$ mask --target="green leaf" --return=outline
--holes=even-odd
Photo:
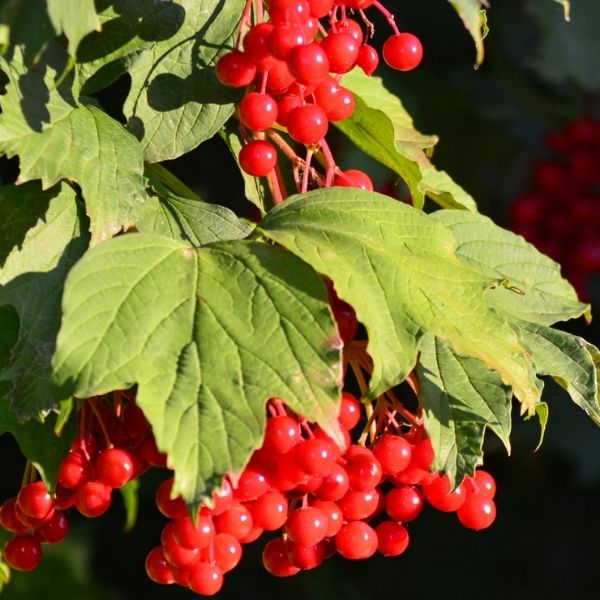
[[[485,303],[486,291],[496,283],[494,279],[463,264],[456,254],[456,244],[451,232],[433,218],[409,206],[379,194],[347,189],[331,188],[311,192],[276,206],[260,224],[259,231],[290,250],[333,281],[338,295],[353,306],[359,319],[366,327],[369,340],[367,349],[374,363],[368,396],[373,398],[404,380],[415,365],[421,338],[428,332],[450,342],[460,356],[477,358],[499,373],[504,383],[511,386],[527,411],[534,411],[540,394],[529,357],[509,321]]]
[[[0,392],[0,434],[9,433],[13,435],[21,451],[27,459],[31,461],[40,473],[50,489],[54,489],[60,463],[67,454],[70,446],[75,436],[75,423],[71,421],[60,437],[56,436],[54,429],[55,415],[49,416],[43,424],[37,421],[20,422]],[[4,385],[0,381],[0,388]]]
[[[344,76],[343,85],[355,93],[356,107],[351,118],[334,123],[357,147],[376,160],[398,174],[407,184],[415,206],[422,208],[426,195],[443,207],[464,209],[476,211],[475,201],[443,171],[439,171],[432,165],[425,150],[431,149],[438,141],[434,136],[424,136],[415,130],[411,119],[398,98],[387,90],[380,79],[376,77],[368,77],[358,68]]]
[[[556,2],[561,5],[562,5],[564,14],[564,17],[566,21],[570,21],[571,20],[570,11],[570,4],[569,0],[553,0]]]
[[[137,228],[140,232],[161,234],[176,239],[189,241],[195,246],[202,246],[216,241],[225,240],[243,239],[249,235],[251,228],[241,221],[237,217],[231,210],[221,206],[202,202],[177,196],[169,192],[166,188],[155,181],[154,184],[159,195],[150,199],[138,219]]]
[[[536,415],[538,419],[540,426],[540,437],[537,445],[534,451],[537,451],[541,446],[543,442],[545,434],[549,416],[549,408],[546,402],[540,402],[536,407]]]
[[[0,188],[0,266],[2,265],[10,252],[16,246],[20,247],[27,232],[47,210],[50,200],[60,192],[60,188],[58,187],[43,191],[38,181],[17,186],[4,186]]]
[[[80,81],[85,82],[84,89],[86,93],[100,90],[126,71],[125,57],[149,48],[158,41],[170,39],[180,28],[185,18],[185,10],[175,2],[157,2],[153,0],[97,0],[96,4],[101,30],[92,32],[83,39],[77,50],[77,68]]]
[[[264,177],[255,177],[248,174],[240,167],[239,171],[244,182],[245,195],[248,201],[252,202],[260,211],[264,215],[267,209],[271,207],[272,203],[268,186]],[[225,142],[239,167],[239,163],[238,156],[243,144],[238,125],[230,121],[221,129],[220,134],[222,138]]]
[[[11,305],[0,306],[0,373],[9,362],[11,351],[18,339],[19,331],[19,317],[17,312]]]
[[[520,329],[520,335],[524,344],[532,354],[533,360],[537,370],[542,374],[552,376],[555,381],[568,392],[574,402],[585,411],[590,418],[600,425],[600,406],[598,393],[599,385],[600,353],[598,349],[581,338],[566,332],[549,328],[534,323],[522,322]]]
[[[474,41],[476,48],[476,65],[480,65],[483,61],[484,57],[484,46],[483,41],[487,34],[487,17],[485,8],[489,6],[487,0],[449,0],[450,4],[454,7]]]
[[[69,53],[74,56],[78,45],[82,38],[87,34],[92,31],[100,29],[100,23],[95,11],[94,0],[47,0],[48,15],[57,33],[64,33],[67,38]]]
[[[126,519],[123,531],[128,532],[135,526],[137,520],[139,505],[139,488],[140,486],[139,479],[136,478],[126,483],[123,487],[119,488],[119,492],[121,493],[126,514]]]
[[[511,407],[512,390],[504,384],[496,372],[489,370],[480,360],[458,356],[449,344],[428,334],[423,341],[417,370],[419,381],[419,398],[423,408],[424,425],[431,438],[435,454],[433,470],[448,473],[453,484],[459,484],[466,475],[472,475],[476,466],[483,463],[483,444],[485,432],[488,427],[498,436],[510,453]]]
[[[124,106],[129,128],[142,142],[147,162],[157,162],[175,158],[189,151],[216,134],[234,111],[234,101],[239,98],[239,93],[225,88],[216,79],[213,66],[218,56],[232,39],[239,23],[244,5],[244,0],[228,0],[226,9],[223,0],[180,0],[176,3],[185,11],[185,20],[176,33],[165,40],[158,41],[149,49],[131,57],[128,68],[131,78],[131,90]]]
[[[55,37],[56,33],[48,15],[46,0],[6,0],[0,8],[0,54],[7,52],[11,46],[23,46],[27,64],[37,61],[43,49],[50,40]]]
[[[541,253],[521,237],[500,227],[486,217],[461,211],[438,211],[431,216],[452,232],[457,244],[456,253],[463,263],[490,277],[503,282],[488,292],[488,298],[492,306],[509,313],[515,317],[544,325],[551,325],[558,321],[578,317],[585,313],[588,319],[590,306],[579,302],[574,288],[561,276],[560,265]]]
[[[10,358],[0,371],[0,380],[13,382],[9,394],[13,408],[20,417],[32,417],[56,407],[59,400],[63,399],[50,381],[50,364],[60,323],[60,304],[65,277],[71,267],[84,252],[88,242],[87,237],[82,229],[82,217],[77,207],[74,191],[65,184],[50,202],[47,212],[26,235],[20,248],[15,248],[8,257],[0,274],[0,306],[13,306],[20,318],[17,344],[11,344]],[[2,322],[4,326],[7,313],[2,311]],[[14,326],[14,314],[10,325]]]
[[[134,215],[146,198],[142,149],[138,141],[116,121],[94,106],[77,104],[70,88],[72,77],[68,77],[56,88],[57,79],[62,73],[66,59],[63,49],[53,44],[44,55],[44,59],[34,68],[27,71],[18,48],[10,61],[1,60],[10,79],[6,95],[1,99],[2,113],[0,117],[0,151],[10,157],[20,155],[20,181],[41,179],[43,188],[48,188],[63,178],[73,179],[81,186],[91,224],[93,243],[101,241],[132,225],[135,219]]]
[[[221,242],[195,249],[188,244],[163,237],[141,233],[117,237],[90,250],[70,273],[64,293],[62,326],[53,363],[58,382],[68,385],[65,391],[83,397],[138,384],[137,401],[151,423],[159,448],[168,453],[170,466],[175,469],[175,493],[182,493],[187,502],[200,501],[227,475],[235,479],[249,459],[252,451],[261,445],[265,422],[265,402],[272,396],[282,397],[291,409],[319,423],[327,431],[340,440],[336,416],[342,378],[340,346],[323,283],[310,268],[285,250],[257,242],[245,241]]]

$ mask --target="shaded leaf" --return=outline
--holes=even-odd
[[[81,186],[91,223],[92,239],[96,242],[106,239],[134,223],[134,214],[146,198],[141,145],[120,124],[95,106],[78,104],[73,97],[70,86],[73,82],[70,76],[57,88],[56,83],[64,68],[66,58],[60,46],[52,45],[44,55],[44,60],[31,70],[26,70],[17,48],[10,62],[2,61],[10,80],[6,95],[1,98],[2,113],[0,117],[0,151],[10,157],[20,155],[20,181],[41,179],[43,188],[48,188],[64,177],[74,180]]]
[[[413,205],[422,208],[426,195],[443,207],[466,209],[476,211],[475,201],[443,171],[438,171],[430,161],[425,151],[432,148],[438,140],[433,136],[424,136],[415,130],[411,119],[398,98],[385,88],[380,78],[367,76],[358,67],[343,77],[342,83],[354,93],[356,98],[356,107],[352,116],[344,121],[334,123],[358,148],[399,175],[406,183],[411,194]]]
[[[487,0],[449,0],[450,4],[454,7],[474,41],[476,48],[476,65],[480,65],[483,61],[484,57],[484,46],[483,41],[487,34],[487,20],[485,8],[489,7]]]
[[[81,40],[89,32],[100,29],[100,23],[97,16],[94,4],[94,0],[46,0],[49,18],[58,34],[63,33],[67,36],[69,52],[71,55],[75,55],[75,51]]]
[[[433,470],[448,473],[453,484],[459,484],[466,475],[472,475],[476,466],[483,463],[483,444],[485,432],[488,427],[498,435],[508,451],[510,451],[511,410],[511,388],[503,384],[499,376],[478,360],[457,355],[449,344],[429,335],[423,339],[417,372],[419,380],[419,397],[423,410],[424,425],[431,438],[435,454]]]
[[[58,187],[43,191],[38,181],[16,186],[4,186],[0,188],[0,267],[10,252],[15,246],[20,247],[27,232],[45,213],[51,199],[59,193],[61,187]]]
[[[336,416],[341,384],[341,352],[324,284],[307,265],[282,249],[255,242],[230,240],[195,249],[189,244],[149,234],[132,234],[113,239],[90,250],[72,271],[67,282],[63,304],[63,321],[53,365],[59,381],[81,398],[138,384],[137,402],[150,421],[160,449],[168,453],[170,466],[175,469],[175,488],[189,503],[202,499],[227,475],[236,478],[262,440],[266,416],[264,403],[272,396],[282,397],[290,408],[318,422],[333,435],[339,436]]]
[[[21,417],[32,417],[56,407],[59,400],[63,399],[50,381],[50,361],[54,350],[56,337],[60,324],[60,304],[65,276],[71,267],[83,253],[87,245],[87,237],[82,230],[82,217],[78,210],[74,191],[64,184],[58,194],[51,199],[46,214],[26,235],[20,248],[15,248],[8,257],[0,274],[0,306],[13,306],[19,316],[18,340],[11,347],[9,359],[0,371],[0,381],[10,381],[12,385],[9,395],[13,410]],[[9,316],[4,309],[1,314],[3,326]],[[9,326],[14,327],[14,314]]]
[[[185,17],[185,11],[177,2],[157,2],[153,0],[97,0],[98,17],[101,27],[99,31],[92,32],[83,39],[77,50],[77,69],[80,80],[84,85],[85,94],[104,88],[126,70],[125,58],[133,54],[149,48],[158,41],[169,39],[179,30]]]
[[[8,403],[2,396],[1,389],[5,384],[0,381],[0,434],[9,433],[13,435],[21,451],[27,459],[31,461],[38,470],[50,489],[54,489],[60,463],[67,454],[75,434],[74,421],[70,422],[60,437],[56,436],[54,429],[55,415],[50,415],[43,424],[37,421],[20,422],[13,411],[9,407]]]
[[[541,253],[531,244],[525,241],[522,237],[500,227],[486,217],[461,211],[438,211],[431,216],[451,231],[457,243],[456,252],[461,261],[488,276],[504,282],[488,292],[488,298],[492,306],[509,313],[518,319],[524,319],[544,325],[551,325],[558,321],[578,317],[585,313],[589,319],[590,306],[578,301],[577,295],[570,283],[561,276],[560,265]]]
[[[598,392],[599,384],[600,353],[597,348],[579,337],[563,331],[553,329],[532,323],[523,322],[520,327],[520,335],[524,344],[531,352],[536,369],[542,374],[552,376],[555,381],[568,392],[574,402],[583,409],[590,418],[600,425],[600,405]]]
[[[127,68],[131,76],[131,90],[124,106],[129,128],[142,142],[147,162],[157,162],[175,158],[189,151],[216,134],[233,112],[235,100],[239,99],[239,92],[224,87],[215,78],[213,65],[226,44],[232,39],[240,20],[244,4],[242,0],[222,0],[180,0],[176,3],[185,11],[185,20],[176,33],[167,39],[158,41],[148,50],[132,56]]]
[[[477,358],[499,373],[504,383],[513,387],[514,393],[523,403],[524,410],[534,411],[539,398],[536,380],[527,352],[520,343],[510,322],[500,313],[486,306],[485,293],[495,283],[494,279],[463,264],[456,254],[456,243],[451,233],[436,220],[409,206],[379,194],[347,189],[333,188],[314,191],[288,200],[274,208],[259,225],[259,230],[306,261],[317,271],[333,280],[338,295],[353,306],[359,319],[366,327],[369,339],[367,350],[375,363],[370,383],[369,396],[374,397],[403,381],[416,364],[418,348],[423,335],[430,333],[450,342],[459,355]]]

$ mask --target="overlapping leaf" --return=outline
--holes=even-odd
[[[66,62],[64,51],[57,45],[53,45],[45,52],[43,61],[30,70],[24,66],[19,48],[15,49],[10,61],[1,60],[10,81],[6,94],[1,100],[2,113],[0,117],[0,151],[9,156],[20,155],[20,180],[25,181],[40,178],[44,188],[50,187],[64,177],[74,180],[81,186],[90,218],[93,242],[101,241],[130,226],[134,220],[134,214],[146,198],[142,150],[139,142],[116,121],[94,106],[77,103],[72,94],[73,77],[69,76],[57,87],[58,79],[63,73]]]
[[[366,76],[359,68],[344,76],[342,83],[356,95],[356,107],[353,114],[349,119],[334,124],[361,150],[402,177],[408,187],[415,206],[422,207],[426,195],[443,207],[458,208],[476,211],[476,206],[472,197],[468,194],[444,172],[436,169],[424,151],[433,147],[438,140],[433,136],[424,136],[415,130],[411,119],[398,98],[387,90],[379,78]]]
[[[126,58],[133,54],[152,47],[157,41],[170,39],[180,28],[185,17],[185,11],[177,2],[157,2],[153,0],[97,0],[96,4],[101,27],[100,31],[93,31],[82,40],[77,53],[77,68],[80,81],[85,82],[84,88],[87,93],[101,89],[110,83],[126,70]]]
[[[506,448],[510,450],[511,410],[512,390],[503,383],[498,374],[478,360],[457,355],[449,344],[429,334],[423,340],[417,372],[420,384],[419,396],[423,409],[424,425],[431,439],[435,453],[434,470],[447,473],[453,483],[459,483],[466,474],[472,474],[476,466],[481,464],[483,456],[482,446],[486,429],[490,428],[502,441]]]
[[[0,306],[13,306],[19,317],[18,339],[11,346],[7,361],[0,365],[0,381],[9,381],[12,385],[9,395],[13,410],[21,417],[32,417],[56,407],[61,396],[51,382],[50,363],[60,322],[60,303],[65,277],[72,265],[83,253],[87,245],[87,237],[82,228],[82,219],[77,206],[74,192],[69,186],[63,185],[59,192],[50,201],[48,210],[24,238],[20,248],[15,248],[8,257],[0,273]],[[4,332],[14,327],[14,313],[5,309],[0,314],[0,326]]]
[[[156,181],[152,184],[157,188],[158,195],[150,198],[139,217],[137,223],[137,228],[140,232],[161,234],[175,239],[188,240],[195,246],[200,246],[224,239],[244,239],[250,232],[250,227],[238,219],[234,212],[224,207],[217,205],[177,196]]]
[[[128,68],[132,80],[130,93],[124,106],[129,128],[143,143],[146,161],[155,162],[175,158],[191,150],[217,133],[234,111],[234,101],[239,96],[219,84],[214,75],[214,61],[232,39],[238,25],[244,4],[242,0],[179,0],[175,3],[185,12],[185,19],[181,27],[167,39],[158,41],[148,50],[131,57]]]
[[[585,313],[589,319],[589,306],[580,302],[574,289],[560,274],[560,265],[541,253],[521,237],[499,227],[486,217],[461,211],[438,211],[431,216],[451,231],[457,243],[456,253],[462,262],[501,283],[488,292],[488,299],[492,306],[509,313],[514,317],[545,325],[551,325],[559,321],[578,317]]]
[[[69,52],[73,56],[81,40],[87,33],[99,29],[100,25],[96,12],[93,0],[7,0],[0,9],[0,44],[6,51],[10,46],[21,45],[26,46],[26,54],[28,62],[32,62],[39,56],[45,45],[55,37],[63,33],[67,37]]]
[[[263,234],[284,246],[334,281],[338,294],[355,308],[358,318],[366,327],[369,338],[367,350],[375,362],[368,395],[373,397],[402,381],[415,366],[421,338],[428,332],[451,343],[458,355],[476,358],[497,371],[505,384],[510,385],[528,412],[534,411],[539,398],[539,390],[529,357],[507,317],[487,305],[484,293],[498,281],[464,264],[456,254],[456,243],[451,232],[437,221],[413,208],[378,194],[334,188],[312,192],[288,201],[272,210],[259,226]]]
[[[168,452],[170,465],[176,470],[176,488],[189,502],[200,500],[227,474],[235,477],[245,465],[253,450],[261,444],[265,419],[265,402],[272,396],[282,397],[289,407],[317,421],[333,435],[338,435],[336,415],[341,383],[340,347],[323,283],[307,265],[284,250],[256,242],[242,241],[220,242],[197,249],[179,241],[146,233],[118,237],[89,251],[71,273],[66,286],[63,305],[63,323],[53,364],[59,380],[80,397],[138,384],[137,400],[151,422],[159,447]]]

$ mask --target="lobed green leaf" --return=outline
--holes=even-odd
[[[176,470],[175,493],[181,493],[189,503],[203,499],[227,475],[235,479],[249,459],[252,451],[261,445],[265,422],[265,405],[270,396],[282,397],[290,408],[318,422],[324,429],[340,440],[336,416],[342,378],[340,344],[329,308],[324,284],[308,266],[284,250],[256,242],[242,241],[219,242],[196,249],[184,242],[142,233],[115,238],[90,250],[69,275],[63,302],[63,322],[53,363],[58,381],[71,393],[85,397],[138,384],[137,400],[152,425],[159,448],[168,453],[169,465]]]

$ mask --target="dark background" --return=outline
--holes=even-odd
[[[356,563],[334,557],[314,571],[281,581],[265,573],[260,558],[263,540],[246,547],[243,561],[228,577],[219,598],[234,599],[269,597],[290,600],[330,598],[365,599],[385,596],[461,599],[597,599],[600,580],[598,541],[600,534],[600,432],[564,392],[548,382],[545,395],[550,407],[550,420],[543,447],[535,453],[540,428],[534,421],[524,422],[515,411],[512,455],[508,457],[494,439],[487,440],[485,468],[496,476],[498,517],[491,529],[476,533],[462,528],[455,517],[429,509],[410,527],[411,545],[404,555],[395,559],[374,558]],[[386,2],[396,14],[400,29],[415,32],[423,41],[425,56],[422,66],[413,73],[399,74],[380,68],[377,72],[404,101],[420,131],[441,136],[433,159],[477,199],[481,211],[505,226],[511,201],[532,188],[535,165],[550,155],[544,137],[582,115],[600,116],[600,1],[573,0],[571,24],[564,23],[561,6],[551,0],[496,0],[489,12],[490,28],[483,67],[474,70],[474,45],[448,2],[441,0],[422,2]],[[173,586],[160,588],[146,577],[143,564],[147,551],[158,543],[163,520],[153,506],[153,492],[163,475],[154,474],[142,478],[140,515],[132,533],[123,533],[124,512],[118,496],[110,513],[95,523],[73,517],[73,532],[65,543],[47,550],[40,568],[33,574],[17,574],[2,596],[9,600],[40,598],[134,600],[145,598],[191,598],[194,594]],[[241,214],[248,214],[232,159],[218,138],[166,166],[206,199],[233,207]],[[0,485],[0,501],[17,493],[24,463],[11,437],[0,436],[3,475]],[[380,188],[395,193],[395,178],[335,137],[331,139],[341,166],[367,169]],[[115,115],[129,85],[125,78],[101,95],[100,101]],[[597,325],[577,323],[565,327],[598,344],[600,339]],[[598,275],[588,285],[589,299],[599,310]],[[3,162],[0,170],[6,183],[15,172],[15,161]],[[379,44],[387,35],[386,25],[378,22]]]

